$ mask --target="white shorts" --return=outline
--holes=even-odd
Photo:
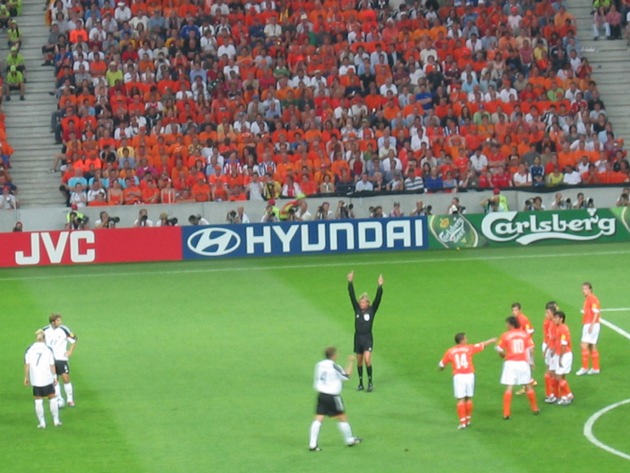
[[[549,351],[548,354],[549,359],[548,370],[552,372],[557,372],[558,364],[558,356],[554,354],[555,355],[550,355],[551,351]]]
[[[524,361],[504,361],[503,370],[500,383],[507,386],[524,385],[528,384],[532,381],[531,368],[528,362]]]
[[[573,354],[569,352],[562,355],[561,360],[561,366],[559,362],[561,357],[555,355],[557,366],[556,364],[555,373],[558,375],[566,375],[570,373],[572,369]]]
[[[553,350],[549,349],[545,351],[544,352],[544,362],[547,367],[551,370],[551,366],[553,355],[552,356],[552,351]]]
[[[589,344],[597,344],[600,330],[600,323],[595,323],[595,324],[587,324],[583,325],[583,328],[581,342]],[[588,328],[592,325],[592,329],[591,333],[588,332]]]
[[[469,373],[465,374],[457,374],[453,376],[454,395],[456,399],[459,399],[467,397],[473,397],[474,393],[475,381],[475,377],[474,373]]]

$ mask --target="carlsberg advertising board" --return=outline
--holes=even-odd
[[[607,209],[565,210],[532,212],[496,212],[485,214],[431,216],[429,221],[431,248],[452,248],[515,245],[548,244],[558,244],[571,242],[608,241],[630,241],[630,212],[625,208]]]

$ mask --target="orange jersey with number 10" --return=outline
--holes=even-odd
[[[529,362],[529,350],[535,346],[529,334],[521,329],[514,329],[503,333],[499,341],[498,346],[504,350],[506,361],[525,361]]]
[[[477,344],[461,345],[457,345],[449,349],[444,355],[441,361],[442,367],[451,362],[453,374],[465,374],[474,373],[473,355],[483,350],[485,345],[478,343]]]
[[[589,294],[585,299],[583,309],[583,324],[598,323],[600,314],[600,303],[597,297],[593,294]]]

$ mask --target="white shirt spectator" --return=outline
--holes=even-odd
[[[129,7],[123,2],[118,2],[117,7],[114,12],[114,17],[116,21],[120,24],[130,20],[132,17],[132,13]]]
[[[565,172],[564,175],[563,179],[563,183],[569,185],[577,185],[581,183],[582,182],[581,177],[581,175],[574,169],[573,169],[569,172]]]

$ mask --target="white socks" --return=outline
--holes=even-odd
[[[59,414],[58,401],[56,397],[49,399],[49,405],[50,409],[53,419],[54,424],[56,424],[60,423],[59,416]]]
[[[39,425],[45,427],[46,423],[45,421],[44,412],[43,399],[35,399],[34,404],[35,402],[35,409],[36,415],[38,419]]]
[[[350,444],[354,441],[354,437],[352,435],[350,424],[347,422],[339,422],[338,425],[341,432],[344,438],[344,440],[346,444]]]
[[[317,447],[318,438],[322,422],[316,421],[316,420],[312,422],[310,429],[310,433],[309,448],[313,448]]]
[[[64,385],[64,389],[66,396],[66,400],[68,403],[73,402],[73,387],[71,383],[65,383]]]

